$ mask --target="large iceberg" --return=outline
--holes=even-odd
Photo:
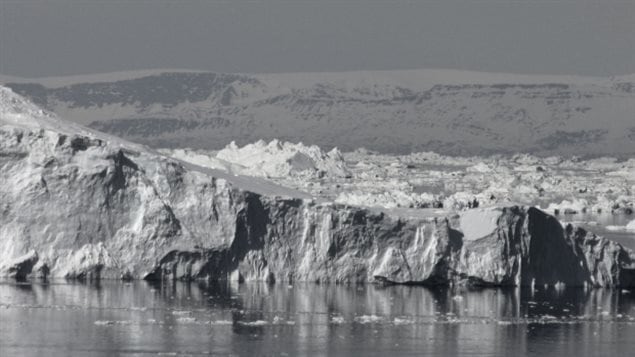
[[[477,209],[459,214],[426,210],[397,211],[361,208],[319,200],[306,193],[285,188],[255,177],[238,176],[169,158],[144,147],[67,123],[39,109],[4,87],[0,90],[0,275],[21,279],[35,277],[90,279],[111,278],[138,279],[213,279],[247,281],[383,282],[388,283],[503,285],[635,286],[633,252],[613,242],[572,226],[563,227],[557,219],[535,208],[517,206]]]

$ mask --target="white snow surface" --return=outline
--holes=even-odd
[[[460,217],[460,226],[466,240],[476,240],[482,238],[495,232],[501,212],[499,209],[491,209],[471,210],[463,212]]]

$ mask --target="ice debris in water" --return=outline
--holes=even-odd
[[[614,231],[635,232],[635,220],[631,220],[627,225],[623,226],[612,225],[608,225],[605,227],[607,230]]]
[[[331,319],[331,323],[336,324],[341,324],[345,323],[345,321],[344,317],[340,316],[333,316]]]
[[[239,148],[234,141],[217,153],[215,158],[238,166],[234,166],[234,170],[244,175],[267,177],[284,177],[293,176],[316,177],[343,177],[350,175],[341,153],[337,148],[325,153],[321,148],[315,145],[309,146],[299,143],[282,142],[276,139],[268,143],[262,140]]]
[[[270,324],[267,321],[263,320],[256,320],[254,321],[239,321],[238,323],[242,325],[249,326],[262,326]]]
[[[95,325],[100,326],[120,325],[128,325],[132,324],[132,321],[126,320],[98,320],[94,322]]]
[[[193,313],[190,311],[184,311],[180,310],[176,310],[171,312],[173,313],[171,314],[176,315],[190,315]]]
[[[414,324],[414,322],[412,319],[406,318],[395,317],[393,321],[394,324],[397,325]]]
[[[362,324],[373,323],[377,323],[383,321],[384,319],[383,317],[375,315],[361,315],[354,318],[354,321]]]
[[[196,318],[192,317],[179,317],[178,319],[177,317],[177,322],[184,323],[193,323],[197,321]]]
[[[228,320],[213,320],[209,322],[211,323],[209,324],[214,325],[232,325],[233,323],[232,321]]]

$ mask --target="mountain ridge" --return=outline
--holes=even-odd
[[[635,76],[601,77],[540,76],[440,70],[368,71],[332,73],[233,74],[190,71],[166,72],[158,70],[69,78],[11,82],[6,85],[38,104],[69,119],[102,131],[155,147],[188,147],[217,150],[234,140],[241,144],[263,139],[278,139],[350,150],[362,147],[388,153],[431,151],[454,155],[477,154],[508,154],[528,152],[540,155],[627,156],[635,153]]]
[[[324,71],[306,72],[224,72],[183,68],[151,68],[145,69],[115,71],[68,75],[35,77],[28,77],[13,75],[5,75],[0,73],[0,83],[39,83],[49,87],[61,86],[89,82],[107,82],[132,79],[166,73],[207,73],[240,75],[264,78],[284,78],[321,77],[325,78],[336,77],[342,78],[369,75],[391,77],[395,75],[411,76],[416,75],[441,78],[450,81],[460,76],[462,83],[469,82],[491,82],[498,81],[502,78],[508,79],[512,78],[544,82],[550,81],[559,82],[610,81],[635,80],[635,73],[626,73],[617,75],[603,76],[560,74],[540,74],[467,70],[443,68],[422,68],[387,70]]]

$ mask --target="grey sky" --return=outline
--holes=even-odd
[[[635,0],[562,1],[528,0],[475,0],[371,1],[353,0],[331,1],[247,1],[147,0],[143,1],[51,0],[0,0],[0,73],[30,77],[75,74],[151,68],[187,68],[229,72],[285,72],[431,68],[449,68],[504,72],[559,74],[605,75],[635,73]]]

